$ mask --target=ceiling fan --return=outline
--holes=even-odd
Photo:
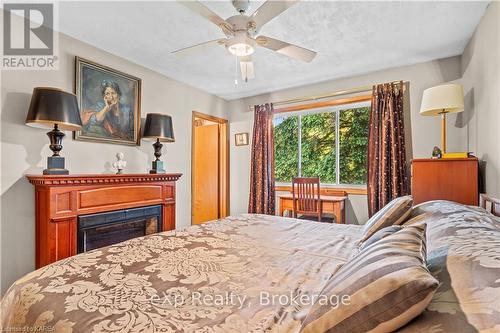
[[[317,54],[314,51],[266,36],[258,35],[259,30],[268,22],[299,1],[300,0],[281,0],[279,1],[269,0],[262,5],[251,15],[246,15],[250,5],[249,0],[233,0],[232,3],[239,14],[230,17],[225,20],[216,14],[198,1],[180,1],[180,3],[218,26],[226,36],[226,38],[216,39],[192,46],[171,52],[178,55],[183,55],[196,51],[200,51],[210,46],[217,45],[223,46],[233,55],[237,57],[240,64],[242,78],[246,81],[255,77],[253,64],[251,56],[257,46],[261,46],[284,55],[306,62],[311,62]]]

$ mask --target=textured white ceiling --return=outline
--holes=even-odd
[[[264,26],[260,33],[315,50],[319,53],[312,63],[304,63],[259,47],[253,55],[256,78],[247,83],[241,82],[235,86],[236,60],[220,45],[181,59],[169,53],[174,50],[224,36],[218,27],[175,2],[138,2],[61,2],[59,7],[60,19],[60,30],[64,33],[190,85],[227,99],[234,99],[291,87],[461,54],[489,3],[476,1],[466,2],[372,2],[308,1],[300,2]],[[228,1],[202,1],[224,19],[235,14],[232,4]],[[252,2],[252,12],[263,2]]]

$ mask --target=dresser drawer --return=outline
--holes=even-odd
[[[418,204],[424,202],[432,200],[447,200],[469,205],[478,205],[479,196],[478,189],[478,161],[475,157],[465,159],[420,159],[412,161],[412,192],[414,204]]]

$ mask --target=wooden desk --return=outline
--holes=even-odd
[[[347,196],[333,196],[321,195],[320,197],[322,208],[322,213],[333,214],[336,218],[337,223],[344,224],[345,222],[345,201],[347,198]],[[279,215],[283,216],[285,210],[293,211],[293,197],[291,193],[289,194],[284,194],[279,196]]]

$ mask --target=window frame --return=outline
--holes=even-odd
[[[332,188],[340,188],[347,187],[355,189],[366,189],[367,185],[366,183],[362,184],[357,184],[341,183],[340,180],[340,114],[343,110],[356,108],[371,107],[371,102],[367,100],[365,101],[349,102],[327,107],[317,107],[304,109],[299,111],[279,112],[274,114],[273,119],[273,123],[275,117],[290,116],[297,116],[298,140],[298,174],[300,178],[302,174],[302,144],[301,117],[306,115],[331,112],[335,114],[335,174],[336,183],[321,183],[321,187]],[[276,181],[274,186],[286,186],[291,185],[291,182],[282,182]]]

